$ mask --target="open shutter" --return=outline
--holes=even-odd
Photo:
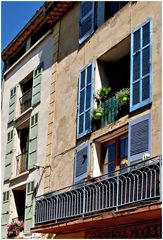
[[[9,110],[8,123],[12,122],[13,121],[15,117],[16,105],[16,88],[17,90],[16,86],[10,90],[10,95],[9,106]]]
[[[38,113],[34,114],[36,115],[31,116],[30,121],[30,126],[29,141],[29,145],[28,162],[28,169],[34,168],[33,167],[36,162],[37,156],[37,143],[38,127]]]
[[[80,72],[79,82],[78,99],[78,113],[77,134],[77,138],[79,138],[91,132],[91,114],[93,102],[93,64],[90,64]]]
[[[13,140],[14,134],[13,129],[9,131],[8,130],[7,139],[6,152],[5,165],[5,169],[4,180],[8,180],[11,176],[12,170],[12,166],[13,150]]]
[[[131,66],[130,87],[130,112],[135,110],[150,103],[152,100],[152,29],[151,31],[152,25],[151,20],[149,20],[136,29],[131,33]]]
[[[94,32],[94,2],[92,1],[88,2],[84,1],[80,3],[80,30],[79,43],[81,43],[87,38]]]
[[[128,140],[129,150],[128,154],[129,158],[129,163],[131,164],[133,161],[142,159],[144,153],[148,153],[151,154],[151,114],[148,114],[130,122],[129,123],[129,138]]]
[[[38,104],[39,102],[40,104],[41,94],[41,79],[42,75],[43,65],[42,62],[33,72],[33,79],[32,94],[32,106],[34,106]]]
[[[87,177],[89,167],[90,157],[90,143],[88,142],[86,143],[81,145],[76,149],[75,164],[75,174],[74,178],[75,182],[77,182]]]
[[[25,234],[30,233],[30,230],[32,226],[33,222],[33,216],[34,214],[33,209],[34,193],[34,181],[27,183],[26,186],[26,195],[25,212],[25,219],[24,232]]]
[[[9,191],[5,191],[7,192],[3,192],[3,197],[2,208],[1,223],[1,230],[2,238],[7,238],[7,225],[9,222],[9,207],[10,209],[9,202]]]

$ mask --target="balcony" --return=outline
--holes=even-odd
[[[65,189],[44,195],[36,198],[35,213],[35,224],[47,223],[51,221],[58,222],[61,220],[66,222],[68,218],[69,219],[77,218],[81,217],[90,216],[96,213],[106,211],[117,210],[123,207],[132,206],[149,202],[160,200],[161,193],[161,157],[155,157],[137,164],[130,166],[119,173],[120,172],[115,172],[110,175],[104,175],[98,178],[95,178],[89,181],[78,184],[80,185],[71,186]]]
[[[26,152],[21,154],[17,156],[16,157],[17,164],[16,169],[16,175],[18,175],[22,173],[27,171],[28,165],[28,152]]]
[[[27,109],[31,107],[32,92],[32,89],[29,90],[23,94],[23,96],[19,99],[20,101],[20,109],[21,113],[22,113],[27,110]]]

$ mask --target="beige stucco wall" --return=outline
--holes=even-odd
[[[107,21],[93,33],[92,37],[80,45],[78,44],[79,34],[79,18],[80,8],[79,4],[75,5],[59,22],[60,26],[58,41],[58,59],[55,77],[55,90],[56,92],[54,102],[55,115],[53,125],[52,157],[51,160],[51,172],[49,191],[53,191],[69,185],[73,184],[73,176],[75,147],[80,143],[84,142],[87,137],[79,141],[76,141],[76,125],[77,107],[78,79],[80,70],[88,64],[92,62],[96,62],[97,57],[98,58],[108,51],[125,38],[130,36],[131,31],[140,25],[150,17],[153,19],[153,36],[152,42],[153,50],[152,54],[153,78],[153,97],[152,106],[150,109],[137,111],[130,116],[132,120],[151,111],[152,113],[152,156],[161,154],[161,112],[160,108],[161,104],[161,33],[160,29],[161,25],[161,2],[144,2],[130,3],[123,8],[112,18]],[[98,74],[95,68],[95,86],[100,86]],[[93,168],[93,164],[92,162],[94,158],[92,153],[91,162],[91,171]]]

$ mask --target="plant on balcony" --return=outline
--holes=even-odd
[[[7,226],[8,237],[11,237],[19,235],[20,232],[24,230],[24,224],[23,220],[21,221],[13,221],[9,224]]]
[[[109,98],[109,95],[111,91],[111,88],[109,87],[103,86],[105,87],[101,87],[99,90],[98,89],[96,93],[97,95],[95,98],[98,104],[99,103],[100,105],[100,102],[104,102],[105,100]]]
[[[120,106],[128,105],[129,101],[129,97],[130,93],[129,88],[123,88],[122,90],[118,91],[115,95],[118,101]]]
[[[97,120],[101,119],[102,115],[103,115],[103,111],[104,111],[102,107],[96,107],[98,108],[94,108],[92,112],[92,115],[93,119]]]

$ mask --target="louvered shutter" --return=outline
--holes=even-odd
[[[9,209],[10,211],[9,200],[10,196],[9,195],[9,191],[5,191],[7,192],[3,192],[2,208],[1,223],[1,230],[2,238],[7,238],[7,225],[9,222]]]
[[[79,43],[81,43],[87,38],[94,32],[94,2],[88,2],[84,1],[80,3],[80,27]]]
[[[13,142],[14,134],[13,129],[9,131],[8,130],[7,139],[6,151],[5,164],[5,169],[4,180],[8,180],[11,176],[12,170],[12,166],[13,150]]]
[[[33,218],[34,212],[33,213],[34,195],[34,181],[27,183],[26,186],[26,195],[25,212],[25,220],[24,233],[26,234],[30,233],[30,230],[32,226],[33,222]]]
[[[87,177],[89,167],[90,157],[90,143],[88,142],[86,143],[81,145],[76,149],[75,164],[75,171],[74,178],[75,182],[77,182]]]
[[[36,162],[37,158],[37,143],[38,127],[38,113],[34,114],[36,115],[31,116],[30,121],[30,125],[29,142],[28,163],[28,169],[34,168],[33,167]]]
[[[16,105],[16,90],[17,90],[16,86],[10,90],[10,95],[9,106],[9,110],[8,123],[12,122],[13,121],[15,117]]]
[[[131,64],[130,95],[130,112],[148,104],[152,101],[152,29],[152,22],[150,19],[131,33]]]
[[[34,106],[38,104],[39,102],[40,104],[41,94],[41,80],[42,76],[43,64],[41,63],[33,72],[33,79],[32,94],[32,106]]]
[[[79,138],[91,132],[91,114],[93,102],[93,63],[85,68],[80,72],[79,82],[78,99],[78,117],[77,122],[77,138]]]
[[[129,123],[129,138],[128,140],[129,150],[128,154],[129,158],[129,162],[131,163],[136,160],[142,159],[144,153],[150,153],[151,155],[151,114],[148,114],[130,122]]]

